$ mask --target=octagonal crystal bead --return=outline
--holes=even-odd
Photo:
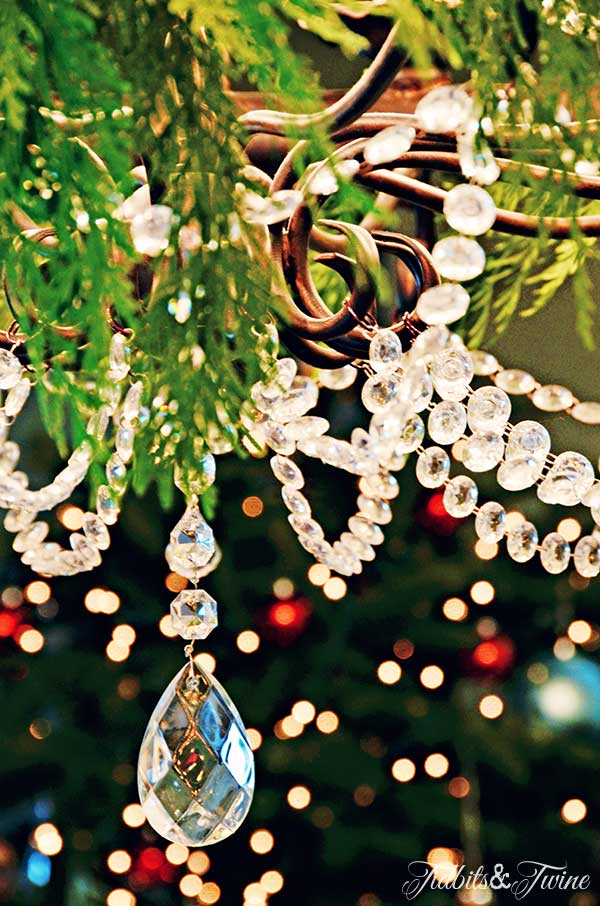
[[[187,640],[205,639],[217,625],[218,621],[217,614],[217,602],[206,591],[199,589],[187,589],[180,592],[171,604],[171,620],[173,628],[181,637]]]

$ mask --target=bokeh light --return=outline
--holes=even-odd
[[[423,668],[420,674],[420,681],[425,688],[433,690],[438,688],[444,683],[444,672],[438,665],[430,665]]]
[[[290,806],[295,809],[300,810],[305,808],[310,804],[312,797],[310,791],[307,787],[300,785],[292,787],[288,792],[287,799]]]
[[[416,773],[416,767],[413,761],[408,758],[400,758],[393,763],[391,771],[393,776],[397,781],[405,783],[411,781],[414,777]]]
[[[488,719],[496,719],[500,717],[504,710],[504,702],[497,694],[487,694],[479,701],[479,710],[482,716]]]
[[[386,685],[392,685],[398,682],[402,675],[402,667],[394,661],[389,660],[381,663],[377,669],[377,675],[379,680]]]
[[[580,799],[571,799],[564,803],[561,810],[561,816],[564,822],[570,824],[580,823],[587,815],[587,805]]]

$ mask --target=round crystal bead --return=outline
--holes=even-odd
[[[508,437],[506,448],[506,459],[511,460],[526,457],[543,462],[550,450],[551,444],[551,438],[546,428],[538,422],[530,420],[523,420],[513,426]]]
[[[300,469],[292,460],[280,455],[272,456],[270,463],[272,470],[279,481],[293,488],[298,490],[302,488],[304,484],[304,478]]]
[[[470,353],[472,360],[475,375],[482,376],[489,376],[496,373],[500,367],[498,360],[491,354],[482,350],[471,350]]]
[[[321,369],[318,374],[318,380],[320,385],[328,389],[337,390],[342,390],[348,388],[354,383],[357,373],[357,369],[351,365],[346,365],[341,368],[328,370],[326,369]]]
[[[411,365],[403,374],[401,380],[399,396],[400,400],[409,404],[411,409],[416,412],[420,412],[428,406],[431,400],[433,393],[433,388],[432,381],[428,373],[423,366],[417,365]]]
[[[510,557],[517,562],[526,562],[533,558],[536,552],[538,541],[538,534],[534,525],[530,522],[524,520],[508,532],[507,537],[507,550]]]
[[[458,283],[446,283],[432,287],[420,295],[416,307],[416,313],[420,320],[429,325],[450,324],[462,318],[467,312],[470,302],[470,297],[467,291]]]
[[[538,490],[538,496],[545,502],[570,506],[579,503],[594,484],[595,478],[593,467],[587,458],[576,452],[568,451],[559,455],[556,459],[544,481]]]
[[[541,545],[540,558],[542,565],[547,572],[554,574],[558,574],[564,571],[569,565],[570,553],[570,546],[563,536],[557,532],[551,532],[543,540]]]
[[[378,373],[384,373],[397,370],[400,365],[402,357],[402,348],[400,340],[395,332],[389,329],[381,329],[376,332],[369,345],[369,362],[374,371]]]
[[[434,246],[431,253],[433,262],[440,275],[448,280],[457,282],[472,280],[483,273],[486,259],[484,250],[475,240],[461,236],[451,236],[438,241]]]
[[[529,373],[519,369],[505,369],[498,372],[495,378],[496,385],[511,395],[525,395],[532,392],[536,386],[535,378]]]
[[[437,488],[444,484],[448,477],[450,469],[450,460],[446,451],[440,447],[434,446],[426,449],[422,451],[417,460],[416,469],[416,475],[417,479],[424,487],[431,488]]]
[[[348,522],[348,526],[352,534],[363,541],[371,545],[378,545],[382,543],[384,539],[384,535],[379,525],[375,524],[363,515],[358,514],[349,518]]]
[[[533,485],[539,479],[543,466],[543,462],[527,456],[522,456],[503,463],[500,466],[497,473],[497,480],[500,486],[505,489],[511,491],[516,491],[523,490]]]
[[[428,432],[433,441],[439,444],[450,445],[456,441],[464,434],[467,423],[467,413],[464,405],[457,401],[443,400],[432,409],[428,419]]]
[[[399,485],[396,478],[386,472],[381,472],[371,475],[366,475],[361,477],[359,483],[359,487],[361,491],[365,496],[374,497],[380,497],[389,500],[398,496],[399,492]]]
[[[359,509],[359,514],[367,517],[370,521],[381,525],[390,523],[392,519],[392,514],[390,506],[388,502],[382,498],[370,497],[360,494],[357,501]]]
[[[500,435],[492,431],[475,432],[466,439],[462,448],[462,461],[469,470],[475,472],[484,472],[495,467],[501,461],[504,450],[504,441]]]
[[[572,408],[570,413],[576,420],[586,424],[595,425],[600,425],[600,402],[589,401],[591,402],[582,402],[578,403]]]
[[[431,373],[434,386],[438,394],[444,399],[458,401],[467,395],[469,384],[473,376],[473,368],[470,356],[464,349],[456,348],[448,348],[436,354],[431,364]]]
[[[451,189],[446,196],[443,208],[444,215],[450,227],[458,232],[473,236],[485,233],[492,227],[496,219],[496,207],[491,197],[487,191],[476,185],[462,184]]]
[[[506,515],[504,507],[500,504],[494,501],[489,501],[481,506],[475,517],[475,529],[476,533],[481,540],[486,543],[496,543],[504,537],[506,530]]]
[[[419,447],[424,437],[425,431],[424,423],[418,414],[410,416],[405,422],[402,431],[393,448],[395,453],[407,453],[412,452]]]
[[[546,385],[536,389],[532,396],[532,401],[535,406],[542,411],[553,412],[563,411],[569,408],[573,404],[574,400],[573,395],[569,389],[560,385]]]
[[[8,350],[0,349],[0,388],[7,389],[14,387],[20,379],[23,370],[18,358],[13,353]]]
[[[364,160],[372,166],[396,160],[400,156],[409,150],[415,138],[416,132],[413,126],[393,125],[380,131],[366,142],[363,152]]]
[[[471,514],[476,506],[478,497],[478,491],[477,486],[473,480],[466,476],[457,476],[449,481],[445,488],[443,496],[443,501],[444,507],[449,514],[456,518],[462,518]]]
[[[420,127],[426,132],[433,133],[445,133],[458,131],[468,123],[472,116],[473,99],[459,86],[446,85],[432,89],[420,99],[414,112]]]
[[[587,578],[597,577],[600,572],[600,539],[592,536],[584,536],[578,542],[574,551],[574,564],[577,571],[581,575]]]
[[[400,384],[398,377],[392,373],[385,373],[381,374],[376,374],[367,379],[362,387],[361,397],[363,404],[367,410],[373,413],[385,410],[394,403],[398,395]]]
[[[444,325],[435,325],[428,328],[417,336],[411,348],[410,352],[411,364],[417,364],[428,363],[434,355],[447,347],[450,339],[450,330]]]
[[[511,402],[505,391],[493,386],[479,387],[470,397],[468,404],[468,424],[472,431],[494,431],[500,433],[504,431],[511,412]]]
[[[169,238],[174,218],[172,209],[165,205],[151,205],[133,218],[130,224],[131,234],[135,249],[141,254],[153,257],[157,256],[169,246]]]

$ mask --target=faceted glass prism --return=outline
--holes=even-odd
[[[173,628],[181,637],[187,640],[205,639],[218,624],[217,609],[217,602],[206,591],[199,589],[186,589],[179,593],[171,604],[171,620]]]
[[[209,562],[215,551],[215,545],[213,531],[201,515],[197,502],[193,501],[187,507],[183,515],[170,534],[170,540],[173,562],[187,569],[202,568]]]
[[[151,717],[141,746],[138,764],[138,791],[146,817],[156,832],[169,840],[193,847],[219,842],[236,831],[248,813],[254,790],[254,758],[240,715],[222,686],[195,663],[194,678],[190,674],[190,666],[186,664],[165,690]]]

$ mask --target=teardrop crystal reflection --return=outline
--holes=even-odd
[[[240,715],[222,686],[196,664],[197,690],[190,686],[190,667],[187,663],[165,690],[150,719],[141,747],[138,764],[138,792],[148,821],[157,832],[169,840],[191,846],[202,846],[222,840],[237,830],[248,813],[254,790],[254,758]]]

